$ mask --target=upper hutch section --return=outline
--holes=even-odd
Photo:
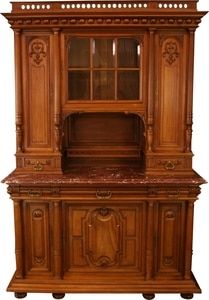
[[[73,165],[95,164],[139,167],[147,174],[192,174],[192,152],[191,148],[192,126],[193,63],[194,57],[194,33],[205,13],[197,11],[197,1],[187,0],[169,0],[113,1],[68,1],[12,2],[12,12],[4,14],[15,33],[16,101],[17,172],[61,173]]]

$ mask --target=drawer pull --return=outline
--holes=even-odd
[[[43,164],[39,161],[37,161],[33,168],[34,168],[35,171],[42,171],[43,169]]]
[[[109,191],[96,191],[96,198],[100,200],[106,200],[111,199],[112,193]]]
[[[174,162],[171,161],[167,161],[164,166],[165,166],[165,169],[168,170],[174,170],[176,166]]]

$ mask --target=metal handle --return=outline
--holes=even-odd
[[[40,171],[43,170],[43,164],[39,163],[41,162],[39,161],[38,160],[34,166],[34,170],[36,171]]]
[[[112,195],[111,191],[96,191],[96,198],[100,200],[106,200],[110,199]]]
[[[167,161],[164,167],[165,167],[166,170],[174,170],[175,168],[175,164],[171,161]]]

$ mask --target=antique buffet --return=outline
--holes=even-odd
[[[191,270],[194,204],[204,181],[192,168],[192,152],[191,147],[194,44],[194,33],[205,13],[197,10],[197,0],[168,0],[101,1],[12,2],[12,12],[4,14],[14,31],[15,50],[16,124],[16,169],[4,180],[8,185],[8,191],[14,203],[16,271],[7,289],[13,292],[17,298],[23,298],[30,292],[48,292],[58,299],[64,297],[65,293],[86,292],[142,293],[145,299],[153,299],[156,293],[180,293],[183,298],[190,299],[201,290]]]

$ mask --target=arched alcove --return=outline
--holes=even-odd
[[[144,168],[144,149],[145,145],[144,136],[144,124],[142,119],[139,115],[130,113],[105,112],[89,113],[74,113],[67,116],[64,121],[63,129],[62,152],[63,157],[62,162],[63,171],[67,172],[68,168],[75,165],[90,166],[100,165],[111,166],[134,166]]]

